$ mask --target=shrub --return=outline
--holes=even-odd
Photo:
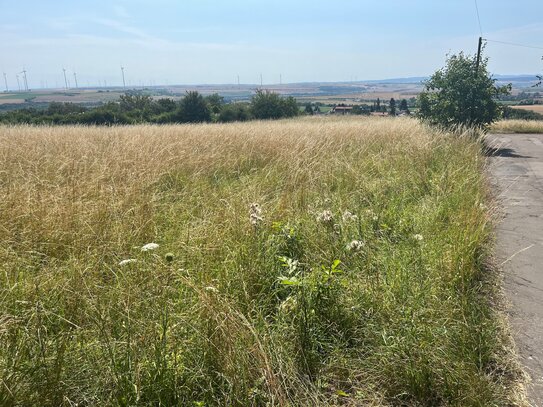
[[[177,117],[181,122],[190,123],[208,122],[211,121],[211,113],[208,104],[202,95],[196,91],[188,91],[185,97],[181,101]]]
[[[246,121],[251,119],[251,114],[247,105],[247,104],[238,103],[234,103],[223,106],[219,114],[218,119],[219,122],[225,122]]]
[[[418,97],[419,109],[419,117],[424,121],[437,125],[449,128],[462,125],[484,127],[499,119],[501,113],[499,105],[495,99],[499,96],[510,93],[511,85],[498,87],[487,71],[487,58],[483,59],[477,69],[476,56],[470,56],[461,54],[449,56],[446,66],[434,73],[430,79],[425,83],[425,89]]]
[[[250,107],[252,115],[257,119],[277,119],[297,116],[299,114],[299,110],[296,101],[293,97],[283,98],[276,93],[266,90],[266,91],[259,89],[252,98]]]

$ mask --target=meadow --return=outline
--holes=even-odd
[[[480,143],[472,138],[439,132],[410,119],[343,117],[226,124],[106,127],[65,126],[61,127],[2,126],[0,134],[0,405],[81,406],[177,405],[184,406],[481,406],[514,405],[519,375],[498,304],[499,279],[489,264],[492,235],[491,205],[484,174],[485,160]]]
[[[496,133],[513,133],[536,134],[543,134],[543,120],[502,120],[491,124],[490,131]]]

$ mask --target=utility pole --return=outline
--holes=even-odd
[[[123,88],[126,88],[125,79],[124,71],[124,67],[122,65],[121,68],[123,83]]]
[[[480,63],[482,48],[483,37],[479,37],[478,48],[478,50],[476,62],[476,73],[478,73]]]
[[[477,81],[477,77],[479,72],[479,68],[481,59],[482,47],[483,38],[479,36],[478,43],[478,50],[476,59],[476,63],[474,76],[475,80],[474,87]],[[474,90],[472,87],[471,92],[471,98],[470,119],[470,124],[473,124],[474,120],[475,112],[475,99]]]
[[[7,80],[7,76],[5,72],[3,73],[5,84],[5,88],[6,92],[10,92],[9,91]]]
[[[67,69],[63,68],[63,72],[65,84],[65,89],[68,90],[68,84],[66,74],[66,70]]]

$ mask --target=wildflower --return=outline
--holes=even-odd
[[[135,263],[137,262],[137,260],[132,258],[128,259],[126,259],[119,262],[118,265],[120,266],[124,266],[128,264]]]
[[[156,249],[160,246],[158,244],[154,243],[148,243],[141,247],[141,251],[148,252],[146,251],[151,251]]]
[[[364,247],[364,243],[362,241],[356,240],[352,240],[351,242],[347,244],[346,248],[348,251],[352,251],[356,252],[360,251]]]
[[[257,203],[252,203],[250,206],[249,216],[251,224],[256,227],[264,220],[262,216],[262,210],[259,204]]]
[[[413,238],[418,241],[422,241],[423,240],[423,236],[420,234],[417,234],[413,235]]]
[[[371,209],[367,209],[366,212],[367,216],[372,218],[371,219],[375,222],[378,221],[378,217]]]
[[[211,292],[213,293],[217,293],[220,291],[215,287],[211,286],[207,286],[206,288],[205,286],[205,291]]]
[[[344,222],[347,222],[356,221],[358,218],[358,216],[354,214],[347,210],[343,213],[342,218]]]
[[[290,296],[280,304],[280,311],[285,313],[289,313],[295,310],[297,306],[297,301],[295,297],[291,296]]]
[[[322,223],[332,223],[334,219],[333,216],[332,212],[329,210],[324,210],[323,212],[318,214],[316,220]]]

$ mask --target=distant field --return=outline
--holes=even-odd
[[[543,105],[515,105],[510,107],[523,110],[535,111],[534,112],[543,114]]]
[[[0,127],[0,405],[41,406],[109,405],[116,406],[495,406],[516,405],[513,391],[518,377],[500,317],[489,305],[494,288],[492,274],[485,267],[491,234],[481,145],[469,138],[440,133],[409,119],[341,117],[238,124],[112,127]]]
[[[491,132],[500,133],[524,133],[543,134],[543,121],[539,120],[502,120],[492,124],[491,128]]]

